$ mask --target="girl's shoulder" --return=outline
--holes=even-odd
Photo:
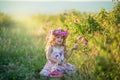
[[[46,50],[52,50],[53,46],[48,46],[47,45]]]

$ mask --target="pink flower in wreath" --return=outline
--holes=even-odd
[[[54,30],[51,30],[51,35],[54,35]]]

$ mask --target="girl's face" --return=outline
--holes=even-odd
[[[63,42],[63,36],[61,36],[57,35],[56,38],[56,43],[57,45],[61,45]]]

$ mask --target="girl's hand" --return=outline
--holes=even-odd
[[[78,43],[74,44],[74,45],[72,49],[73,50],[77,50],[78,46]]]
[[[63,63],[60,61],[58,61],[57,64],[60,65]]]

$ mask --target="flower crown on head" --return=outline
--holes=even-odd
[[[58,35],[67,37],[68,35],[68,30],[62,31],[61,28],[56,29],[58,30],[51,30],[51,35],[53,35],[57,34]]]

